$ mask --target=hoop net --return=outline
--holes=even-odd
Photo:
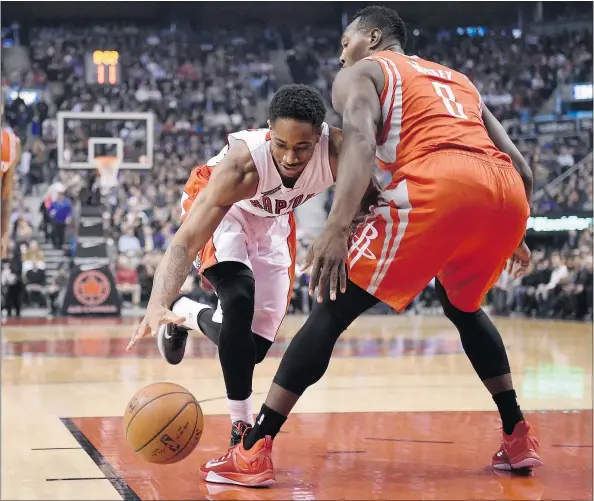
[[[120,163],[117,157],[113,156],[102,156],[93,158],[93,162],[99,172],[100,178],[100,188],[103,190],[108,190],[118,186],[118,176]]]

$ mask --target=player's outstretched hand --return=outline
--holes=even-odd
[[[311,246],[308,253],[305,263],[301,270],[305,270],[312,266],[309,288],[309,292],[310,296],[314,296],[316,285],[318,288],[318,293],[317,300],[319,304],[323,301],[323,295],[327,284],[329,281],[330,297],[331,300],[335,300],[337,296],[337,291],[339,284],[341,293],[346,292],[346,262],[348,255],[348,244],[349,232],[343,230],[330,228],[326,227],[322,233]]]
[[[514,280],[515,279],[524,275],[528,267],[530,262],[531,252],[524,240],[522,241],[515,251],[511,258],[508,261],[508,266],[507,270]]]
[[[181,325],[186,319],[175,314],[171,310],[159,305],[151,305],[149,302],[145,316],[133,334],[125,351],[130,351],[136,343],[140,339],[149,335],[156,335],[157,332],[160,325],[173,323]]]

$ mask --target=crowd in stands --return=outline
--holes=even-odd
[[[557,213],[570,212],[586,212],[591,213],[593,209],[593,194],[592,190],[593,186],[593,172],[592,154],[590,153],[588,157],[583,159],[576,169],[571,174],[554,185],[544,188],[543,197],[536,200],[533,209],[535,214]],[[569,162],[572,162],[574,157],[570,154],[564,154],[562,149],[555,166],[559,166],[562,174],[574,165]],[[541,163],[541,168],[543,172],[542,177],[546,176],[547,168]],[[567,162],[566,164],[561,163],[564,156]],[[542,181],[539,185],[543,186]]]
[[[499,120],[521,118],[527,119],[537,113],[540,107],[560,83],[592,81],[592,32],[567,33],[551,36],[526,35],[516,38],[510,29],[504,33],[488,31],[486,35],[470,37],[450,31],[442,31],[429,37],[417,31],[418,36],[408,37],[407,52],[436,61],[465,74],[471,79],[481,94],[485,103]],[[313,32],[305,30],[288,35],[292,75],[295,81],[315,86],[330,103],[330,93],[334,77],[340,66],[337,57],[337,49],[340,45],[341,32],[337,30],[321,30]]]
[[[265,99],[277,88],[269,59],[271,41],[259,34],[248,30],[239,36],[230,35],[223,31],[216,34],[201,31],[155,30],[141,29],[133,26],[117,27],[103,27],[81,28],[76,27],[33,30],[31,48],[34,65],[46,72],[49,80],[64,82],[64,94],[55,102],[59,109],[67,111],[150,111],[155,114],[157,126],[156,157],[159,162],[177,160],[177,167],[185,169],[215,155],[223,147],[227,131],[256,126],[254,108],[258,99]],[[86,85],[83,59],[98,47],[108,46],[118,47],[120,63],[126,69],[122,84],[114,87]]]
[[[575,230],[570,232],[567,240],[561,249],[553,250],[538,248],[533,251],[530,266],[523,277],[513,280],[505,271],[491,293],[494,314],[508,315],[515,313],[529,317],[552,318],[576,320],[592,319],[593,262],[592,249],[592,227],[578,234]]]
[[[31,70],[23,74],[3,75],[3,83],[40,86],[58,83],[62,90],[51,103],[36,102],[29,106],[20,98],[7,103],[5,118],[23,140],[23,158],[18,168],[18,191],[14,202],[12,260],[2,266],[2,284],[23,292],[27,304],[45,304],[55,311],[56,297],[69,277],[67,265],[49,280],[44,275],[44,258],[35,238],[52,244],[53,248],[72,254],[76,203],[105,202],[103,220],[118,289],[134,306],[147,303],[156,266],[178,227],[181,213],[179,200],[190,169],[216,154],[222,147],[228,132],[265,125],[258,113],[258,103],[267,100],[278,87],[270,53],[279,45],[280,35],[273,30],[264,32],[247,28],[241,33],[215,33],[124,26],[64,27],[34,29],[30,35]],[[559,83],[592,81],[592,33],[517,37],[510,32],[470,38],[450,32],[410,37],[409,52],[435,60],[469,75],[496,116],[502,120],[529,120]],[[119,188],[102,197],[95,171],[58,171],[56,151],[56,111],[151,111],[156,117],[154,168],[149,172],[120,171]],[[582,283],[591,271],[592,256],[582,249],[591,231],[574,238],[575,245],[556,254],[537,250],[530,274],[520,281],[509,282],[504,275],[491,299],[500,314],[567,315],[578,295],[580,304],[593,292]],[[517,144],[535,170],[535,191],[581,163],[570,175],[535,202],[534,213],[574,210],[592,211],[592,140],[588,135],[565,138],[519,140]],[[328,122],[340,125],[339,117],[330,109],[331,82],[339,68],[337,57],[341,34],[335,30],[306,28],[298,33],[282,33],[292,80],[316,86],[328,103]],[[121,84],[116,86],[90,86],[85,83],[84,56],[98,47],[118,47],[124,72]],[[291,311],[309,312],[308,274],[297,276]],[[87,151],[83,133],[74,126],[66,132],[73,161]],[[190,276],[183,288],[212,303],[213,294],[200,288],[200,277]],[[43,195],[39,218],[24,204],[24,196]],[[436,302],[429,286],[411,308]],[[142,139],[143,130],[126,130],[127,147]],[[566,274],[555,280],[549,276],[558,266],[565,266]],[[308,242],[302,241],[301,257]],[[15,304],[5,309],[17,312]],[[327,208],[333,203],[330,192]],[[581,310],[580,317],[592,314]]]

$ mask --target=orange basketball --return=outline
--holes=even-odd
[[[127,441],[132,448],[147,461],[160,464],[171,464],[180,461],[188,456],[197,446],[202,435],[204,422],[203,415],[200,405],[189,391],[177,384],[162,382],[152,384],[141,389],[132,398],[128,404],[123,419],[124,433]]]

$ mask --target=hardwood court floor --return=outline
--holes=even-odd
[[[305,393],[275,444],[276,486],[261,490],[202,484],[196,472],[200,463],[225,453],[230,428],[223,383],[215,347],[199,333],[190,339],[187,358],[180,366],[169,366],[159,358],[154,339],[145,340],[131,355],[124,352],[132,327],[129,321],[76,320],[31,322],[4,326],[2,344],[2,499],[492,499],[592,499],[592,325],[585,324],[509,319],[496,320],[506,343],[522,408],[539,433],[545,466],[529,477],[495,473],[489,468],[491,456],[498,446],[499,423],[493,402],[476,377],[461,348],[456,330],[442,317],[377,316],[360,318],[339,341],[325,378]],[[187,388],[199,399],[206,417],[203,440],[191,457],[173,466],[154,466],[142,461],[127,447],[121,432],[121,416],[130,397],[140,388],[155,381],[173,381]],[[268,359],[257,367],[254,382],[256,410],[263,401],[284,349],[304,318],[288,317]]]

